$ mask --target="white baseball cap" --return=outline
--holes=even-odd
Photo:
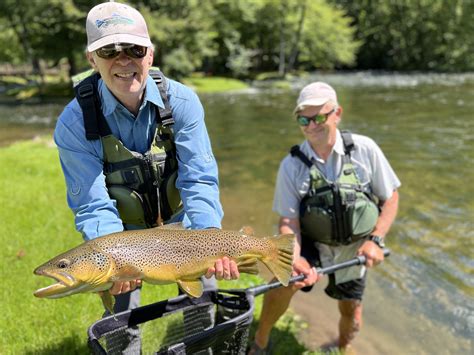
[[[135,9],[127,5],[116,2],[107,2],[95,6],[89,11],[86,22],[87,41],[87,50],[91,52],[108,45],[122,43],[134,44],[148,47],[152,46],[148,32],[146,23],[142,15]]]
[[[337,105],[338,105],[337,96],[335,90],[331,86],[326,83],[322,82],[314,82],[304,87],[301,91],[297,100],[297,104],[293,112],[296,113],[302,110],[308,106],[321,106],[330,101]]]

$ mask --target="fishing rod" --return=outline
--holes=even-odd
[[[366,258],[364,255],[360,255],[346,261],[323,268],[315,268],[316,272],[323,275],[331,274],[339,270],[347,268],[352,266],[363,265],[366,263]],[[275,281],[275,282],[268,284],[254,287],[248,290],[251,293],[255,296],[257,296],[270,290],[276,288],[283,286],[279,281]],[[307,277],[303,274],[301,274],[290,278],[289,283],[290,284],[303,280]],[[388,257],[390,255],[390,251],[388,248],[384,248],[383,251],[384,257]]]

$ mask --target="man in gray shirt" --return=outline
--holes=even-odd
[[[335,90],[325,82],[315,82],[304,87],[299,96],[295,110],[295,120],[306,139],[298,146],[293,147],[290,154],[281,162],[277,178],[273,209],[279,216],[279,233],[294,233],[296,237],[294,274],[306,274],[306,279],[289,287],[272,290],[265,295],[260,321],[250,354],[263,354],[267,348],[272,327],[287,308],[297,290],[309,291],[320,278],[315,269],[316,265],[325,267],[363,254],[367,260],[366,265],[339,271],[329,277],[329,284],[325,291],[331,297],[337,300],[341,317],[339,323],[339,348],[347,352],[362,323],[362,298],[365,285],[366,269],[375,266],[383,261],[384,238],[388,232],[397,214],[399,180],[381,150],[373,140],[364,136],[341,131],[337,128],[342,116],[343,108],[339,106]]]

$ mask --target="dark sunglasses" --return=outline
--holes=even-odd
[[[333,108],[330,112],[323,114],[318,114],[312,117],[301,116],[297,116],[297,122],[298,122],[300,126],[308,126],[310,123],[312,121],[318,124],[322,124],[326,122],[330,114],[331,115],[337,109]]]
[[[100,48],[95,51],[97,55],[101,58],[106,59],[110,59],[115,58],[119,55],[121,51],[124,51],[127,56],[137,59],[145,57],[147,53],[147,47],[143,46],[136,45],[130,44],[120,44],[116,45],[111,45]]]

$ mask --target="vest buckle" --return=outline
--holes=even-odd
[[[78,87],[77,94],[79,97],[84,98],[89,97],[93,95],[94,89],[92,84],[83,84]]]

